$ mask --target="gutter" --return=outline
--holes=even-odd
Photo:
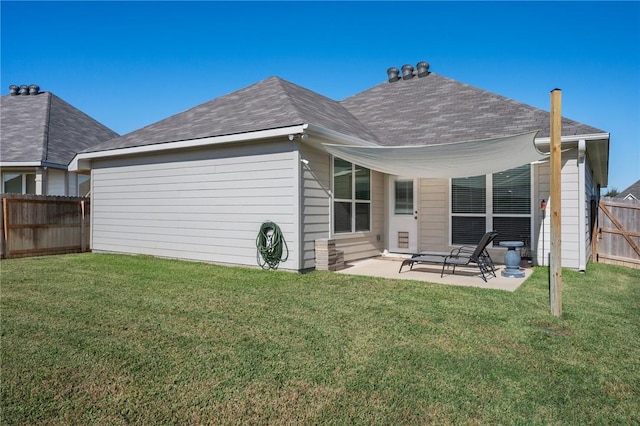
[[[569,143],[573,142],[576,143],[582,140],[584,141],[609,140],[611,135],[608,133],[599,133],[597,134],[575,135],[569,135],[561,137],[561,143]],[[534,142],[537,148],[548,146],[550,143],[550,137],[543,137],[541,138],[535,138]]]

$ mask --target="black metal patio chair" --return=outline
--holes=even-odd
[[[494,263],[490,255],[487,250],[488,245],[495,239],[498,234],[496,231],[491,231],[484,234],[477,246],[473,247],[469,246],[464,246],[453,249],[450,253],[422,252],[414,255],[410,258],[403,261],[398,272],[400,273],[405,265],[410,265],[410,271],[415,263],[421,263],[442,264],[441,278],[443,277],[445,269],[449,266],[453,266],[452,274],[455,274],[456,266],[466,266],[475,265],[479,268],[483,281],[487,281],[486,274],[490,273],[496,276]]]

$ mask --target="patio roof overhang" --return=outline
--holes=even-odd
[[[333,155],[343,159],[374,170],[397,176],[425,178],[452,178],[484,175],[502,171],[545,159],[549,155],[539,151],[535,144],[535,136],[539,132],[535,131],[504,137],[460,142],[436,145],[406,146],[354,146],[331,144],[323,144],[324,148]]]

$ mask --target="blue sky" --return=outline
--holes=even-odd
[[[428,60],[433,72],[549,111],[551,89],[562,88],[562,115],[611,133],[609,188],[623,189],[640,179],[640,2],[312,2],[13,2],[1,1],[1,95],[7,94],[9,84],[38,84],[118,132],[124,134],[217,97],[275,75],[339,101],[386,80],[386,68]]]

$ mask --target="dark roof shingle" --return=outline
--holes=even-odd
[[[437,144],[498,137],[539,130],[538,137],[545,137],[549,135],[549,112],[513,100],[436,74],[431,73],[421,78],[416,76],[410,79],[391,83],[385,82],[340,102],[373,133],[383,145],[418,145]],[[600,130],[563,117],[562,128],[563,135],[605,133]]]
[[[305,124],[314,124],[353,137],[383,145],[416,145],[437,144],[506,136],[540,129],[539,137],[549,136],[549,112],[432,73],[425,77],[380,84],[368,90],[338,102],[277,77],[271,77],[245,88],[207,102],[122,136],[90,148],[85,151],[98,151],[141,146],[274,129]],[[563,135],[605,133],[598,129],[563,118]]]
[[[273,129],[310,123],[327,127],[333,130],[368,140],[376,140],[373,135],[339,103],[309,90],[276,77],[271,77],[255,84],[218,98],[212,100],[90,149],[90,151],[106,150],[171,142]]]
[[[115,132],[95,120],[50,92],[42,92],[36,95],[5,95],[0,98],[0,162],[47,162],[66,166],[73,158],[76,153],[117,136]]]
[[[640,200],[640,180],[639,180],[624,190],[619,192],[619,194],[614,198],[619,198],[623,199],[628,197],[632,195],[634,199]]]

